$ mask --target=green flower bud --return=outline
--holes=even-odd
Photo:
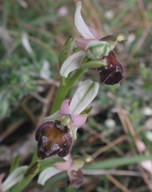
[[[107,42],[103,41],[92,41],[89,43],[88,44],[85,49],[86,53],[88,57],[89,58],[93,60],[101,59],[103,56],[107,56],[109,54],[110,50],[110,46]]]

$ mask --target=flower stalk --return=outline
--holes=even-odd
[[[52,108],[51,113],[52,114],[59,110],[60,107],[62,102],[65,98],[70,90],[78,79],[83,73],[85,70],[85,68],[81,68],[69,79],[64,79],[64,81],[62,77],[62,79],[58,90],[54,101],[53,104]]]
[[[81,37],[77,38],[72,42],[72,38],[68,39],[63,47],[59,56],[59,64],[61,79],[59,87],[54,100],[51,112],[51,116],[45,118],[43,123],[37,128],[35,136],[37,143],[37,153],[38,157],[32,162],[30,166],[24,166],[16,168],[4,182],[2,186],[3,191],[13,187],[11,191],[14,192],[20,192],[28,185],[35,175],[39,172],[42,159],[48,158],[56,155],[65,160],[52,165],[48,164],[40,174],[38,180],[38,184],[44,185],[49,178],[61,172],[66,171],[68,178],[69,186],[78,187],[83,183],[83,174],[81,169],[85,163],[91,161],[91,159],[85,160],[81,158],[77,159],[72,158],[70,153],[71,153],[73,142],[77,137],[77,130],[85,124],[88,117],[89,113],[92,108],[93,107],[89,106],[96,96],[99,89],[99,83],[93,81],[88,79],[79,83],[72,100],[66,99],[66,97],[76,82],[87,69],[98,69],[100,77],[100,82],[105,84],[112,85],[119,83],[123,76],[123,68],[118,59],[117,56],[113,50],[118,42],[123,40],[123,36],[116,37],[112,35],[103,37],[100,40],[95,30],[87,26],[81,14],[81,9],[82,3],[79,1],[76,8],[75,15],[75,25]],[[71,48],[71,43],[74,43],[76,47],[77,52],[72,52],[70,56],[68,56]]]

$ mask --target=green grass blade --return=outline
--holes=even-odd
[[[120,21],[125,15],[134,4],[136,1],[137,0],[130,0],[130,2],[129,0],[127,4],[126,2],[126,5],[122,10],[120,14],[116,17],[115,18],[114,20],[113,18],[110,28],[112,28],[117,25]]]
[[[44,160],[43,159],[40,163],[40,167],[39,172],[40,172],[45,169],[49,167],[53,166],[53,164],[57,162],[64,161],[60,158],[56,157],[57,158],[52,158]]]
[[[103,169],[114,168],[120,166],[128,165],[131,164],[135,164],[139,163],[143,161],[150,160],[152,160],[152,155],[148,156],[142,155],[135,155],[137,156],[128,157],[118,158],[107,160],[102,161],[98,162],[96,162],[93,164],[87,165],[83,168],[86,169]]]

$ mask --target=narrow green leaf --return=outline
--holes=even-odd
[[[63,161],[62,158],[56,157],[57,158],[52,158],[44,160],[43,159],[40,163],[40,167],[39,172],[40,172],[45,169],[52,166],[54,163],[58,162]]]
[[[137,0],[130,0],[126,3],[125,7],[124,7],[119,15],[113,19],[110,27],[112,28],[117,25],[120,21],[125,15],[134,4],[136,1]]]
[[[96,162],[93,164],[87,165],[83,168],[86,169],[103,169],[114,168],[120,166],[128,165],[131,164],[135,164],[139,163],[143,161],[150,160],[152,160],[152,155],[148,156],[142,155],[135,155],[137,156],[128,157],[118,158],[107,160],[102,161],[98,162]]]
[[[39,170],[40,163],[41,162],[37,161],[33,163],[32,163],[27,170],[24,175],[23,179],[15,186],[14,186],[10,192],[21,192],[31,181],[38,172]]]
[[[6,179],[2,184],[2,191],[8,191],[6,192],[10,191],[9,192],[12,190],[10,188],[17,184],[18,182],[22,180],[24,174],[28,168],[28,166],[21,166],[17,168],[6,178]]]
[[[69,37],[66,41],[61,50],[59,56],[59,65],[60,69],[63,63],[66,59],[70,50],[71,45],[72,41],[72,37]]]

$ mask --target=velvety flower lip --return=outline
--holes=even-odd
[[[71,187],[77,188],[81,186],[83,183],[83,174],[81,170],[79,169],[77,170],[69,170],[68,173],[68,178],[69,176],[68,182],[68,186]]]
[[[100,68],[99,71],[100,80],[101,82],[109,85],[113,85],[118,83],[122,80],[123,76],[123,68],[119,61],[118,60],[118,59],[114,51],[111,51],[108,56],[105,56],[104,59],[106,60],[107,64],[107,66],[105,67]]]
[[[44,123],[37,129],[36,134],[36,136],[35,137],[38,142],[38,146],[37,151],[38,156],[42,158],[43,159],[56,154],[61,157],[65,157],[66,155],[70,153],[72,145],[72,138],[70,134],[66,131],[65,127],[60,124],[61,123],[56,121],[52,122],[49,121]]]
[[[80,83],[71,101],[67,100],[67,99],[63,101],[60,107],[60,110],[46,119],[46,120],[36,131],[35,138],[38,143],[37,152],[38,156],[42,158],[43,159],[57,154],[58,156],[63,157],[64,157],[70,153],[72,147],[73,139],[76,139],[76,135],[77,131],[78,128],[85,124],[87,118],[87,114],[81,114],[82,111],[87,108],[89,104],[90,104],[97,94],[99,88],[99,84],[94,82],[90,80],[87,80]]]

